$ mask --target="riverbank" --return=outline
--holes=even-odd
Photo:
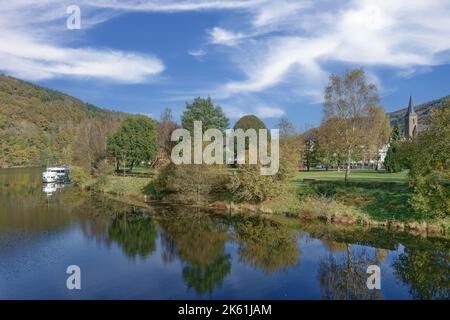
[[[408,201],[412,194],[407,185],[405,173],[392,174],[381,172],[355,171],[349,183],[345,184],[339,179],[341,172],[300,172],[292,182],[292,191],[276,199],[257,204],[247,203],[236,203],[226,196],[222,200],[212,199],[207,203],[196,206],[231,212],[287,216],[311,221],[316,220],[325,221],[330,224],[351,225],[357,225],[371,227],[382,227],[390,230],[423,235],[447,235],[450,230],[450,219],[433,219],[427,218],[414,211]],[[151,178],[147,178],[127,176],[108,176],[103,182],[96,185],[91,182],[90,187],[100,192],[128,199],[143,204],[150,201],[164,203],[164,199],[159,198],[153,187]]]

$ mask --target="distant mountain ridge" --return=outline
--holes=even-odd
[[[73,143],[77,128],[82,121],[88,119],[93,119],[109,121],[121,121],[127,114],[99,108],[91,104],[83,102],[66,94],[11,77],[0,75],[0,167],[20,166],[43,165],[50,162],[70,160]]]
[[[427,102],[417,105],[413,105],[414,109],[418,116],[418,127],[419,131],[423,130],[426,126],[427,120],[431,114],[431,112],[434,108],[438,108],[443,107],[446,101],[450,100],[450,95],[444,97]],[[387,113],[390,118],[390,122],[391,126],[399,125],[399,126],[403,132],[405,127],[404,119],[407,110],[407,106],[404,108],[393,112]]]

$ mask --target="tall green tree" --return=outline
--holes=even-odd
[[[144,161],[149,162],[153,161],[156,155],[158,148],[155,129],[155,124],[153,120],[145,116],[139,115],[133,115],[135,116],[130,116],[125,119],[118,131],[108,137],[107,146],[108,150],[115,159],[116,161],[116,167],[118,170],[120,163],[122,163],[130,167],[130,171],[136,165]]]
[[[233,128],[234,130],[241,129],[245,132],[246,131],[250,129],[254,129],[256,132],[256,140],[255,142],[257,146],[259,142],[259,135],[258,133],[260,129],[267,129],[267,128],[263,121],[255,115],[245,115],[240,118],[236,123]],[[250,140],[247,136],[245,139],[245,149],[248,150],[250,145]],[[237,157],[237,143],[236,138],[234,142],[235,157]]]
[[[215,106],[212,101],[210,97],[206,98],[196,97],[192,103],[186,103],[186,110],[183,114],[181,118],[182,122],[182,127],[190,131],[193,131],[194,125],[194,121],[202,121],[203,131],[206,131],[207,129],[214,128],[223,131],[229,127],[229,121],[223,112],[220,106]]]
[[[398,156],[398,145],[401,141],[402,137],[401,128],[397,125],[395,125],[390,136],[389,145],[386,156],[384,161],[384,165],[387,171],[392,172],[398,172],[402,170],[401,162]]]
[[[450,172],[450,101],[443,107],[433,110],[432,114],[428,122],[428,126],[426,130],[419,133],[415,139],[405,141],[401,144],[399,152],[405,168],[409,169],[408,181],[414,192],[414,194],[411,199],[411,203],[416,210],[427,215],[427,217],[434,218],[439,217],[444,218],[450,216],[450,187],[448,183],[448,179]]]

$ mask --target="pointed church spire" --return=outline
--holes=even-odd
[[[407,115],[411,115],[410,114],[412,115],[415,114],[415,113],[412,102],[412,96],[410,96],[409,101],[407,112]]]
[[[405,120],[405,137],[407,138],[411,138],[415,137],[417,133],[418,117],[414,110],[412,101],[412,97],[410,96],[408,107],[404,120]]]

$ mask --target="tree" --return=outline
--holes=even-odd
[[[351,165],[355,153],[359,151],[364,142],[364,138],[368,128],[374,107],[376,107],[379,100],[376,85],[367,83],[364,71],[361,69],[346,71],[342,76],[331,74],[329,85],[325,88],[324,121],[333,121],[336,129],[334,137],[343,137],[344,141],[344,150],[346,157],[347,164],[345,176],[346,183],[349,177]],[[378,128],[373,128],[375,132]]]
[[[89,119],[81,121],[76,133],[74,145],[74,163],[83,168],[89,173],[97,169],[101,161],[107,158],[107,135],[118,127],[118,123],[113,119],[100,121],[101,120]]]
[[[249,129],[253,129],[257,131],[261,129],[267,129],[267,128],[263,121],[258,118],[257,116],[253,115],[245,115],[238,120],[234,126],[234,129],[241,129],[245,131]]]
[[[202,121],[203,131],[213,128],[223,131],[229,127],[229,121],[223,112],[220,106],[214,106],[214,105],[210,97],[203,99],[205,98],[196,97],[192,103],[186,103],[186,110],[183,114],[181,119],[182,121],[182,127],[192,132],[194,127],[194,121]]]
[[[158,149],[156,138],[155,127],[154,121],[146,116],[134,115],[126,118],[117,132],[109,136],[108,139],[107,146],[108,150],[116,160],[116,168],[119,169],[119,165],[121,162],[130,167],[132,171],[133,166],[141,162],[145,161],[149,162],[153,160]]]
[[[303,163],[306,167],[309,172],[311,167],[318,163],[319,159],[319,148],[318,133],[318,129],[311,129],[306,132],[302,134],[303,139],[304,143],[303,158]]]
[[[364,156],[368,163],[372,160],[376,160],[376,169],[378,169],[379,153],[382,148],[385,147],[388,142],[390,133],[391,131],[389,118],[384,111],[383,108],[377,107],[372,107],[369,111],[369,116],[363,121],[367,122],[364,125],[363,138],[364,142],[363,151]]]
[[[260,129],[267,129],[267,128],[263,121],[258,118],[257,116],[253,115],[246,115],[242,117],[241,117],[236,123],[233,128],[234,130],[241,129],[245,132],[246,131],[250,129],[254,129],[256,132],[256,140],[255,142],[257,146],[259,142],[259,135],[258,133]],[[249,150],[250,139],[249,137],[245,137],[245,150]],[[234,144],[235,158],[237,158],[237,141],[234,141]]]
[[[285,137],[294,136],[296,133],[295,127],[294,126],[290,120],[285,117],[284,117],[280,119],[277,125],[278,130],[279,128],[280,137]]]
[[[336,164],[338,171],[340,171],[341,165],[345,160],[344,153],[345,141],[343,137],[336,135],[337,130],[336,126],[336,122],[331,119],[330,120],[322,121],[321,125],[318,131],[318,147],[320,148],[320,152],[319,152],[321,160],[325,163],[327,169],[330,164]]]
[[[171,135],[174,130],[178,127],[177,123],[173,119],[172,112],[170,108],[166,108],[161,114],[160,121],[157,126],[157,140],[160,147],[164,149],[167,154],[170,154],[173,144],[171,140]]]
[[[450,159],[450,99],[445,107],[433,110],[432,114],[428,122],[428,126],[426,130],[419,133],[415,139],[403,141],[399,148],[398,153],[404,167],[409,169],[408,179],[409,185],[413,188],[414,193],[410,200],[412,205],[417,211],[425,214],[431,218],[444,218],[449,216],[450,208],[450,189],[448,183],[448,177],[450,173],[449,163]]]
[[[392,172],[398,172],[402,170],[401,162],[399,161],[399,157],[397,153],[398,151],[398,146],[401,141],[402,136],[400,127],[397,125],[395,125],[391,133],[389,141],[389,145],[384,162],[384,165],[387,171]]]

